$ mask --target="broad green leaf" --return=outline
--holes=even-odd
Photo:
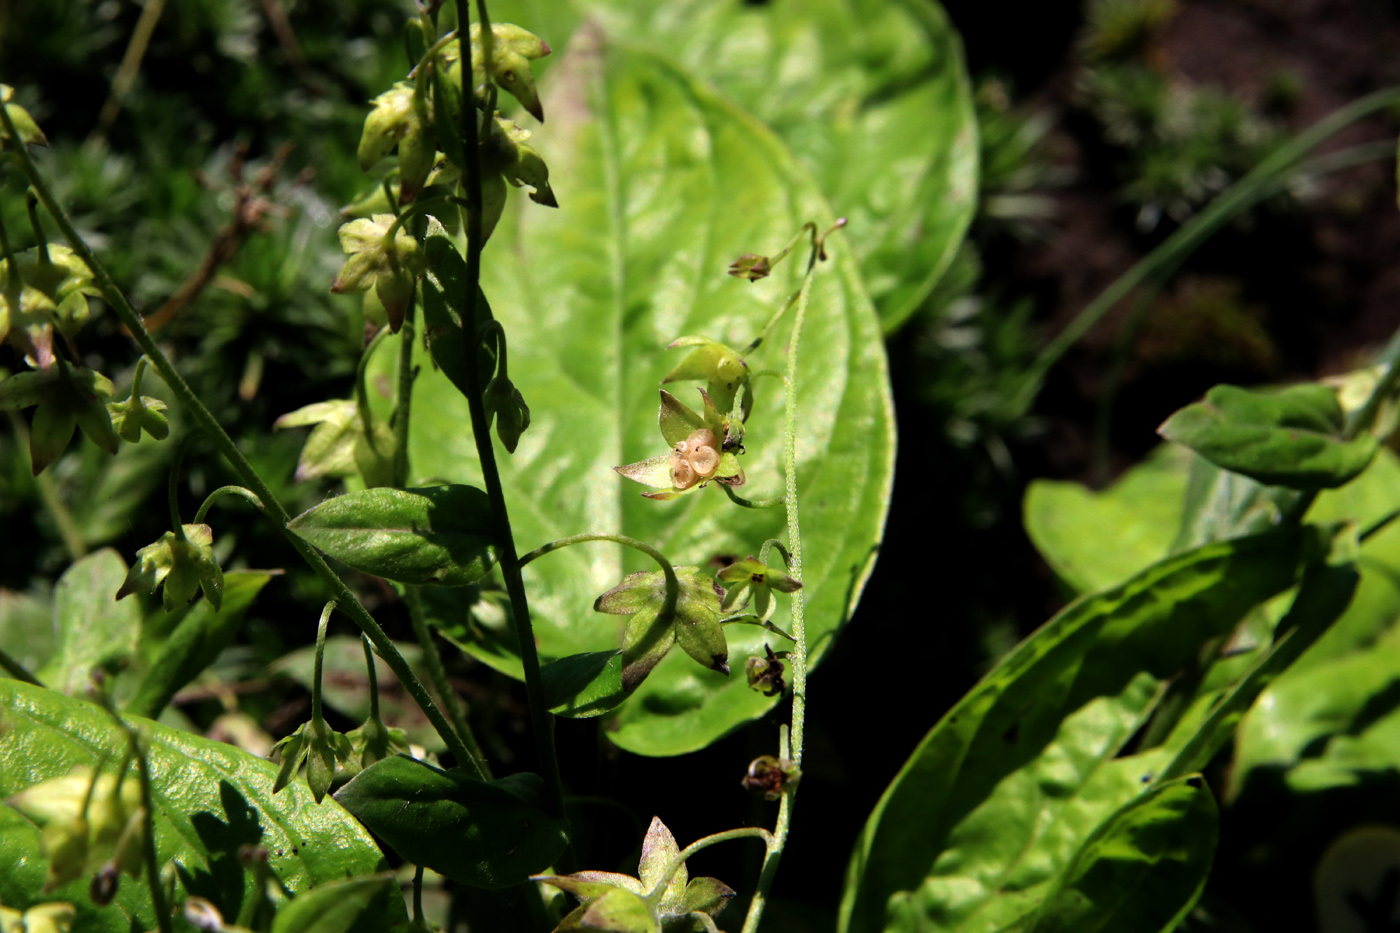
[[[244,873],[238,849],[245,844],[267,848],[270,867],[293,893],[318,884],[383,870],[383,858],[365,829],[333,801],[316,807],[307,788],[296,784],[272,798],[276,766],[226,744],[211,741],[134,717],[127,718],[148,736],[155,810],[156,844],[161,860],[176,859],[182,867],[181,882],[188,893],[210,899],[226,916],[236,916],[239,903],[251,894],[252,878]],[[76,765],[95,767],[105,754],[109,761],[118,760],[126,738],[107,714],[95,705],[15,681],[0,681],[0,798],[6,798],[43,781],[68,774]],[[0,872],[0,901],[15,908],[53,899],[78,903],[85,917],[92,909],[87,898],[88,878],[77,880],[41,898],[44,862],[36,858],[20,860],[21,870]],[[0,832],[16,845],[3,844],[6,854],[37,849],[38,832],[26,821],[15,822],[8,807],[0,807]],[[117,902],[147,930],[156,927],[144,885],[122,884]],[[376,919],[380,930],[405,920],[401,897],[382,900]],[[98,919],[92,928],[106,929]],[[123,919],[121,931],[132,925]]]
[[[232,571],[224,575],[224,591],[221,609],[217,613],[206,599],[192,606],[156,653],[144,672],[134,695],[125,706],[126,713],[156,719],[179,689],[187,684],[217,659],[218,655],[231,643],[254,599],[273,574],[267,571]]]
[[[1204,887],[1212,863],[1218,836],[1218,812],[1212,793],[1200,777],[1167,783],[1131,801],[1097,829],[1079,850],[1042,909],[1032,929],[1036,933],[1090,933],[1094,931],[1124,931],[1170,933],[1193,907]]]
[[[705,335],[731,346],[745,346],[800,283],[803,258],[782,265],[771,278],[752,284],[723,275],[725,264],[744,252],[784,244],[809,220],[826,225],[835,218],[808,175],[769,131],[686,75],[651,57],[610,45],[589,49],[581,43],[551,71],[545,101],[551,133],[539,144],[561,186],[557,211],[514,198],[483,257],[483,288],[509,336],[511,378],[530,401],[533,423],[513,455],[497,452],[516,541],[522,551],[584,531],[621,532],[660,548],[674,563],[706,566],[715,556],[753,553],[766,538],[785,535],[782,509],[739,509],[713,486],[670,502],[649,501],[611,468],[661,453],[668,447],[657,426],[657,389],[685,351],[663,349],[678,336]],[[880,328],[849,247],[835,236],[814,281],[798,366],[798,474],[804,538],[807,634],[817,663],[851,612],[870,571],[883,527],[892,477],[893,421]],[[665,755],[696,751],[776,703],[675,651],[613,716],[609,738],[635,753]],[[609,543],[569,547],[530,564],[525,573],[540,652],[547,660],[619,648],[619,620],[588,611],[594,599],[632,571],[653,569],[645,557]],[[446,378],[424,366],[415,394],[410,450],[413,475],[480,482],[465,400]],[[746,497],[763,498],[782,491],[782,392],[777,380],[763,379],[745,438]],[[730,627],[730,668],[739,671],[748,655],[761,655],[766,633],[750,627]],[[757,369],[783,366],[791,317],[748,362]],[[787,600],[781,600],[775,622],[787,629]]]
[[[53,624],[58,636],[57,652],[37,675],[48,686],[67,694],[83,694],[90,681],[90,672],[95,667],[114,668],[135,653],[140,632],[140,609],[134,601],[116,601],[114,597],[126,577],[127,566],[114,549],[103,549],[78,560],[61,577],[54,591]]]
[[[349,879],[319,886],[300,895],[277,911],[272,927],[272,933],[344,933],[353,929],[356,923],[369,909],[375,900],[386,894],[398,895],[390,874]]]
[[[371,488],[328,499],[292,520],[287,527],[305,540],[354,569],[399,582],[411,584],[465,585],[479,581],[495,562],[489,506],[485,492],[469,486],[451,485],[409,489]]]
[[[504,0],[492,8],[493,20],[515,22],[542,33],[558,50],[576,23],[589,20],[569,43],[620,42],[656,50],[765,122],[813,175],[835,210],[851,222],[845,232],[886,331],[906,320],[946,271],[976,209],[978,179],[977,127],[959,38],[940,6],[930,0],[782,0],[761,4],[715,3],[708,0]],[[791,233],[724,256],[726,262],[745,252],[775,253]],[[557,178],[571,177],[555,163],[551,145],[540,142]],[[551,133],[560,108],[548,109]]]
[[[1262,532],[1279,524],[1284,514],[1300,500],[1302,493],[1280,486],[1268,486],[1246,476],[1223,469],[1200,455],[1191,459],[1180,524],[1171,550],[1180,551],[1213,541]]]
[[[1161,560],[1119,586],[1074,602],[1004,658],[926,736],[874,809],[851,860],[841,915],[842,933],[894,929],[1000,930],[1018,922],[1036,907],[1076,849],[1101,821],[1147,786],[1163,763],[1160,754],[1112,761],[1152,707],[1159,686],[1189,663],[1206,641],[1229,631],[1251,607],[1291,585],[1308,536],[1297,528],[1211,544]]]
[[[1124,474],[1111,488],[1098,492],[1069,481],[1034,480],[1029,486],[1023,504],[1023,525],[1036,548],[1064,582],[1078,593],[1098,591],[1119,582],[1166,555],[1180,517],[1186,485],[1186,464],[1192,456],[1181,447],[1163,445],[1141,464]]]
[[[1207,393],[1205,400],[1175,412],[1158,430],[1165,437],[1191,448],[1221,468],[1244,475],[1262,483],[1298,489],[1330,488],[1340,486],[1359,475],[1373,459],[1378,446],[1375,438],[1367,434],[1351,440],[1344,439],[1344,415],[1335,390],[1318,384],[1303,384],[1267,394],[1227,385],[1216,386]]]
[[[566,846],[566,823],[541,810],[542,785],[538,778],[523,774],[489,783],[438,769],[412,759],[395,757],[384,759],[365,769],[334,795],[337,800],[404,858],[462,883],[480,887],[499,888],[521,883],[531,874],[544,870]]]
[[[51,607],[52,597],[44,598],[36,594],[18,592],[0,588],[0,648],[31,673],[38,671],[53,653],[59,635],[53,623]]]

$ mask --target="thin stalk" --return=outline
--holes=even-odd
[[[177,447],[173,462],[168,474],[167,491],[167,501],[172,530],[176,540],[182,542],[186,540],[178,504],[179,472],[186,452],[196,435],[191,431],[183,437]]]
[[[752,509],[763,509],[775,507],[784,503],[785,497],[780,495],[769,498],[752,500],[741,497],[727,484],[719,483],[721,487],[726,493],[732,502],[742,507]]]
[[[668,862],[655,887],[644,896],[649,900],[657,904],[665,893],[676,873],[689,859],[699,852],[716,844],[737,839],[750,838],[761,838],[771,850],[773,835],[767,830],[761,827],[742,827],[703,837],[687,846]]]
[[[422,902],[422,891],[424,871],[424,867],[420,865],[415,867],[413,882],[413,918],[415,924],[424,925]]]
[[[326,602],[318,622],[314,659],[312,690],[312,721],[318,723],[322,722],[322,690],[323,658],[329,619],[336,607],[334,600]]]
[[[1027,375],[1017,404],[1023,410],[1029,408],[1045,375],[1065,353],[1101,320],[1103,316],[1151,275],[1172,264],[1180,262],[1230,220],[1273,193],[1282,176],[1315,147],[1342,129],[1363,118],[1400,102],[1400,88],[1390,88],[1370,94],[1332,113],[1276,149],[1235,184],[1112,283],[1043,349]]]
[[[668,576],[674,576],[674,570],[668,559],[658,550],[638,540],[625,535],[608,533],[583,533],[555,540],[544,545],[520,557],[517,564],[522,567],[547,554],[560,549],[577,544],[602,541],[620,544],[638,551],[653,559]]]
[[[519,646],[534,739],[549,812],[556,817],[565,817],[562,782],[553,736],[553,718],[545,702],[539,660],[517,553],[482,398],[477,348],[480,338],[478,330],[478,302],[482,241],[482,174],[474,92],[469,92],[463,108],[463,134],[467,165],[465,174],[467,206],[465,222],[467,237],[465,300],[461,313],[469,391],[467,395],[474,438],[492,514],[503,580],[510,599]],[[455,0],[460,31],[469,36],[467,0]],[[472,75],[471,41],[460,42],[463,76]],[[483,43],[490,29],[483,25]],[[569,862],[568,850],[559,861]]]
[[[363,350],[357,366],[355,382],[355,391],[357,411],[366,440],[372,450],[377,454],[378,452],[374,435],[372,414],[370,410],[367,384],[368,364],[373,353],[390,331],[387,325],[378,330]]]
[[[376,721],[380,720],[377,672],[371,645],[368,639],[362,635],[362,646],[366,665],[370,707],[368,719]]]
[[[814,240],[812,253],[798,298],[793,328],[789,344],[786,376],[784,461],[788,541],[787,562],[791,574],[799,580],[802,576],[803,560],[799,513],[796,446],[797,414],[797,369],[801,333],[808,305],[812,278],[818,258],[823,255],[821,240]],[[791,624],[793,643],[788,659],[792,673],[792,701],[789,757],[799,768],[802,761],[804,736],[807,669],[807,647],[804,612],[805,604],[804,590],[798,589],[791,596]],[[742,933],[756,933],[766,905],[766,897],[774,880],[790,830],[796,787],[789,784],[781,797],[775,827],[769,840],[758,884],[749,906]]]
[[[413,630],[424,656],[430,679],[441,703],[454,727],[471,752],[470,764],[484,782],[491,780],[492,776],[479,743],[476,739],[464,712],[447,676],[441,655],[434,641],[426,617],[420,587],[409,585],[405,587],[405,601],[407,605]]]
[[[260,499],[251,491],[241,486],[235,485],[226,485],[215,489],[209,494],[199,508],[194,519],[194,525],[203,523],[208,511],[215,502],[228,495],[236,495],[248,501],[265,514],[267,510]]]
[[[133,84],[164,6],[164,0],[147,0],[131,36],[108,96],[99,115],[97,123],[85,145],[93,145],[102,140],[120,112],[121,107]]]
[[[157,851],[155,845],[154,804],[151,784],[149,760],[136,729],[124,721],[110,705],[109,699],[102,704],[126,735],[132,758],[136,763],[139,776],[143,812],[143,857],[147,870],[147,882],[158,927],[161,933],[173,933],[173,926],[164,887],[161,883]]]
[[[141,319],[103,265],[80,236],[42,178],[25,147],[16,148],[16,155],[34,190],[74,250],[92,272],[104,298],[183,407],[214,444],[246,486],[257,495],[289,544],[327,585],[335,601],[351,616],[417,703],[454,756],[464,761],[470,754],[387,635],[316,549],[285,527],[292,518],[269,487],[145,329]],[[13,139],[19,135],[7,110],[0,106],[0,119]]]
[[[77,524],[63,500],[53,479],[51,471],[45,470],[33,476],[33,481],[41,502],[48,513],[71,559],[75,561],[86,555],[87,547]],[[17,412],[8,412],[17,442],[22,449],[29,446],[29,430],[23,418]]]
[[[392,468],[392,484],[401,488],[408,484],[408,444],[413,384],[417,374],[412,362],[415,308],[414,301],[410,299],[399,333],[400,341],[398,364],[398,378],[393,426],[395,438]]]

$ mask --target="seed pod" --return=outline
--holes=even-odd
[[[671,455],[671,465],[672,481],[675,488],[683,490],[688,489],[700,480],[689,460],[684,449],[687,445],[683,441]]]

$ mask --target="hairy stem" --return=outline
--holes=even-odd
[[[465,221],[467,236],[465,307],[461,309],[462,330],[467,343],[465,357],[469,390],[467,396],[474,438],[492,514],[502,576],[509,596],[519,645],[532,727],[541,774],[546,787],[546,802],[551,816],[564,817],[562,781],[553,736],[553,719],[545,702],[538,656],[527,599],[481,393],[483,387],[478,360],[478,303],[482,241],[482,173],[474,91],[468,88],[463,109],[463,136],[467,162],[465,175],[467,207]],[[472,73],[472,44],[464,39],[461,44],[462,73],[467,84]],[[467,36],[470,19],[466,0],[456,0],[460,34]],[[483,44],[489,32],[489,23],[482,22]],[[560,861],[570,860],[567,850]]]
[[[399,331],[400,343],[398,365],[398,378],[393,426],[395,438],[395,445],[393,453],[392,477],[393,485],[402,489],[407,485],[409,468],[408,453],[408,444],[413,384],[417,374],[412,362],[415,310],[414,303],[411,298]]]
[[[690,858],[699,852],[716,844],[742,838],[761,838],[770,849],[774,843],[774,837],[769,831],[761,827],[743,827],[713,834],[697,840],[682,850],[668,863],[655,888],[645,896],[654,902],[659,902],[678,870]]]
[[[199,508],[194,519],[194,525],[203,523],[208,511],[215,502],[228,495],[236,495],[246,500],[252,504],[261,512],[266,513],[266,508],[256,494],[242,486],[234,485],[225,485],[214,490],[209,494]]]
[[[141,319],[105,268],[78,233],[44,181],[26,149],[21,146],[14,150],[33,188],[75,252],[87,264],[106,301],[180,403],[234,469],[243,483],[257,495],[288,542],[326,584],[336,602],[349,614],[421,708],[454,756],[465,760],[471,755],[387,635],[317,550],[286,527],[291,518],[272,491],[145,329]],[[0,121],[14,140],[20,137],[7,110],[0,106]]]
[[[818,258],[823,255],[822,240],[814,238],[812,252],[796,304],[796,312],[789,344],[786,376],[784,466],[786,486],[785,501],[787,518],[788,548],[784,555],[791,575],[800,580],[802,576],[803,559],[799,512],[796,446],[797,420],[797,371],[801,333],[809,301],[812,280]],[[791,636],[794,643],[788,659],[792,673],[792,699],[789,758],[800,768],[803,752],[807,671],[807,648],[804,611],[805,603],[804,591],[800,588],[791,594]],[[796,786],[790,785],[784,789],[774,830],[769,841],[757,888],[750,903],[742,933],[756,933],[790,831]]]

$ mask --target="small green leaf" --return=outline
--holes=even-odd
[[[655,911],[647,901],[635,894],[619,888],[614,888],[585,906],[581,921],[581,927],[618,933],[661,933],[661,923]]]
[[[272,933],[345,933],[354,929],[355,923],[367,912],[372,902],[386,894],[398,895],[395,885],[391,887],[392,874],[347,879],[319,886],[299,895],[289,903],[279,908],[272,926]]]
[[[1163,436],[1193,449],[1218,466],[1267,484],[1299,489],[1330,488],[1343,485],[1361,473],[1371,461],[1378,447],[1375,437],[1364,435],[1351,440],[1344,439],[1344,416],[1334,388],[1308,383],[1272,393],[1256,392],[1222,384],[1209,391],[1204,402],[1194,404],[1173,414],[1158,430]]]
[[[378,488],[368,489],[329,499],[292,520],[288,527],[309,543],[356,570],[408,584],[466,585],[480,580],[495,562],[490,508],[486,493],[472,486],[450,485],[409,489]]]
[[[193,892],[212,900],[226,916],[236,916],[239,904],[253,895],[253,875],[244,873],[238,861],[239,846],[250,844],[267,848],[271,871],[295,894],[322,883],[384,870],[379,850],[363,827],[337,804],[314,806],[307,788],[293,785],[274,803],[272,789],[276,767],[234,747],[134,717],[127,719],[147,737],[151,765],[156,847],[160,861],[177,860]],[[108,769],[118,760],[127,740],[108,715],[94,704],[14,681],[0,680],[0,708],[6,728],[0,736],[0,798],[10,797],[41,782],[68,774],[77,766],[95,767],[105,754]],[[88,898],[89,878],[79,879],[47,896],[41,895],[45,866],[39,854],[39,830],[9,807],[0,806],[0,850],[6,854],[6,869],[0,872],[0,903],[20,909],[54,899],[78,905],[77,930],[151,930],[157,926],[145,884],[122,883],[115,898],[120,910],[94,908]],[[407,921],[401,897],[377,903],[373,929],[382,930]]]
[[[543,870],[562,852],[567,840],[564,821],[547,815],[539,806],[538,779],[525,774],[489,783],[437,769],[412,759],[393,756],[368,767],[335,794],[336,799],[406,860],[428,867],[456,881],[480,887],[499,888],[521,883],[531,874]]]
[[[1218,811],[1210,790],[1199,776],[1167,783],[1128,803],[1100,826],[1080,848],[1040,911],[1032,933],[1079,933],[1086,930],[1130,930],[1139,933],[1170,933],[1194,906],[1203,889],[1212,863],[1218,836]]]
[[[66,571],[54,591],[53,629],[60,634],[57,652],[39,674],[39,679],[52,688],[71,695],[84,695],[94,667],[108,668],[113,672],[135,652],[140,632],[140,610],[135,602],[116,602],[114,597],[127,573],[126,565],[116,551],[106,548],[81,558]]]
[[[680,849],[672,833],[659,818],[654,816],[644,839],[639,864],[639,877],[644,891],[650,894],[664,879],[664,873],[672,860],[679,856]],[[689,878],[687,870],[683,862],[671,878],[659,903],[661,912],[669,914],[682,909],[686,888]]]
[[[236,635],[253,600],[274,574],[267,571],[234,571],[224,576],[223,606],[217,610],[206,600],[193,605],[174,630],[162,643],[158,652],[148,665],[131,700],[126,704],[126,713],[151,718],[157,717],[177,691],[215,661]],[[133,608],[135,603],[120,603]]]

